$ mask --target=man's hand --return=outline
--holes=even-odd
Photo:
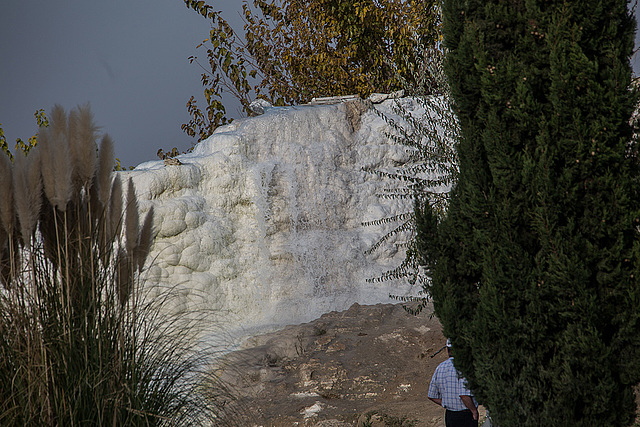
[[[473,419],[477,421],[479,417],[479,414],[471,396],[465,395],[460,395],[460,397],[462,401],[468,409],[472,412],[473,418]]]

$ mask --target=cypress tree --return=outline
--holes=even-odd
[[[458,146],[460,173],[446,216],[438,219],[428,206],[417,208],[418,243],[431,279],[429,290],[446,335],[453,339],[456,365],[499,426],[631,425],[635,414],[633,386],[640,381],[640,247],[639,241],[640,205],[637,147],[629,121],[638,98],[636,89],[630,89],[631,73],[629,60],[633,47],[635,21],[624,0],[445,0],[443,13],[448,76],[462,132]]]

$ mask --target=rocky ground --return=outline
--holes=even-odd
[[[237,424],[249,426],[313,426],[318,427],[341,426],[396,426],[437,427],[444,426],[444,410],[426,399],[428,385],[436,366],[446,358],[446,351],[440,351],[446,343],[440,325],[429,308],[417,316],[410,315],[399,305],[390,304],[370,306],[354,305],[345,312],[331,312],[310,323],[288,327],[283,330],[253,338],[244,344],[244,349],[228,354],[221,363],[219,368],[225,381],[232,386],[238,396],[243,415]]]

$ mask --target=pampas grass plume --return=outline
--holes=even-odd
[[[11,269],[11,258],[10,260],[11,252],[10,254],[8,235],[4,230],[4,229],[0,227],[0,283],[6,288],[10,281]]]
[[[143,267],[150,250],[150,248],[153,238],[152,231],[154,210],[152,206],[145,217],[140,235],[139,242],[135,252],[135,262],[137,266],[139,273]]]
[[[122,221],[122,186],[120,178],[117,174],[114,178],[111,190],[111,195],[109,205],[109,211],[108,215],[109,219],[108,223],[109,227],[109,231],[108,234],[111,239],[115,238],[120,232]]]
[[[65,211],[68,203],[72,196],[72,171],[70,159],[66,116],[61,107],[57,105],[53,108],[50,129],[41,127],[38,138],[38,145],[42,154],[41,157],[42,176],[44,185],[45,194],[52,205],[61,211]]]
[[[123,305],[127,302],[131,291],[132,283],[131,259],[125,250],[121,249],[118,254],[117,265],[117,275],[116,279],[117,283],[117,293],[120,304]]]
[[[98,128],[94,125],[93,118],[89,105],[86,104],[71,112],[69,119],[70,140],[70,148],[75,178],[81,186],[90,182],[94,175],[96,164],[96,133]]]
[[[63,107],[56,103],[52,109],[50,115],[49,128],[53,135],[68,135],[67,118],[66,114]],[[38,143],[40,143],[40,136],[43,130],[48,128],[41,128],[39,132],[38,139]]]
[[[13,193],[14,189],[13,178],[13,169],[12,164],[8,156],[0,154],[0,228],[4,229],[7,234],[11,235],[14,225],[14,220],[15,214],[13,202]]]
[[[128,183],[127,196],[126,211],[125,226],[126,248],[128,253],[133,254],[133,252],[137,246],[139,241],[139,217],[137,199],[135,194],[135,190],[133,182],[131,178],[129,178]]]
[[[98,160],[97,178],[98,196],[101,203],[106,206],[110,194],[111,186],[111,173],[113,168],[115,155],[114,154],[113,142],[109,135],[105,134],[101,141]]]
[[[17,153],[15,157],[15,191],[14,195],[17,214],[19,220],[22,238],[24,243],[29,245],[39,216],[42,199],[42,185],[40,163],[40,152],[37,147],[30,151],[28,156]]]

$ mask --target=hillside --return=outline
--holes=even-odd
[[[409,315],[399,304],[381,304],[370,306],[355,304],[345,311],[328,313],[309,323],[287,327],[280,331],[255,337],[244,343],[245,349],[226,355],[219,368],[223,379],[228,382],[240,397],[241,412],[245,414],[240,425],[269,427],[312,426],[360,426],[365,420],[376,421],[375,426],[443,427],[444,410],[426,399],[430,379],[437,365],[446,359],[446,352],[441,350],[445,342],[439,322],[432,314],[431,306],[418,316]]]

